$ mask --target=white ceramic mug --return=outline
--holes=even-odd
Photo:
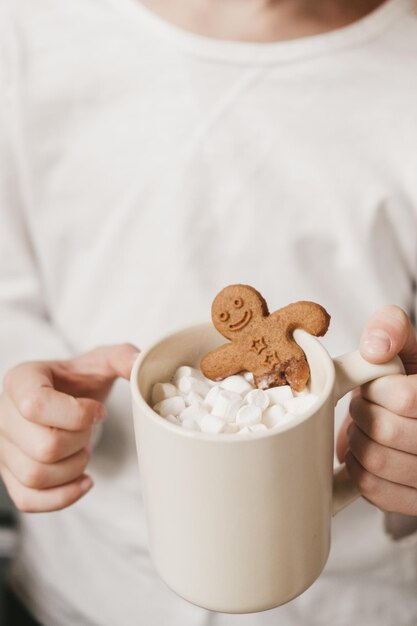
[[[148,405],[153,383],[169,380],[179,365],[188,364],[197,366],[205,353],[223,343],[225,339],[208,323],[183,330],[167,337],[139,356],[132,370],[131,383],[136,440],[152,558],[159,574],[171,589],[190,602],[214,611],[242,613],[266,610],[287,602],[306,590],[321,573],[329,554],[331,517],[359,495],[343,466],[333,476],[334,438],[334,406],[341,397],[356,386],[384,375],[404,373],[399,357],[384,365],[371,365],[357,351],[333,360],[317,339],[301,330],[296,330],[293,336],[306,353],[311,372],[311,390],[319,396],[317,404],[307,413],[280,427],[243,437],[232,434],[212,435],[183,429],[160,417]]]

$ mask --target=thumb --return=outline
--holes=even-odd
[[[65,361],[54,362],[50,363],[53,374],[55,388],[65,393],[78,396],[92,398],[102,401],[106,398],[116,378],[121,377],[129,380],[132,367],[139,351],[133,344],[117,344],[119,345],[103,346]]]
[[[397,306],[391,305],[382,308],[373,314],[363,332],[360,342],[360,351],[362,356],[371,363],[384,363],[389,361],[397,354],[400,356],[404,364],[407,374],[413,374],[417,373],[417,345],[416,334],[412,324],[408,316],[403,309]]]
[[[81,373],[89,374],[93,373],[105,379],[112,380],[118,377],[129,379],[132,367],[135,360],[139,353],[138,348],[132,344],[127,343],[100,347],[88,352],[80,355],[72,359],[72,365]]]

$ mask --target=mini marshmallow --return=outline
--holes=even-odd
[[[199,405],[202,403],[203,399],[200,395],[193,391],[192,391],[185,395],[184,399],[187,406]]]
[[[242,406],[238,411],[236,417],[236,423],[241,427],[253,425],[260,422],[262,417],[262,409],[254,404]]]
[[[184,399],[180,396],[175,396],[173,397],[167,398],[159,402],[153,406],[153,410],[157,412],[161,417],[166,417],[170,414],[176,416],[180,414],[185,408],[185,403]]]
[[[307,396],[303,396],[295,397],[284,402],[284,405],[288,412],[296,415],[300,415],[305,413],[317,402],[318,396],[315,394],[310,394]]]
[[[254,377],[252,373],[253,372],[245,372],[244,371],[243,376],[247,382],[249,382],[252,386],[254,383]]]
[[[165,419],[170,422],[177,425],[180,425],[180,421],[178,418],[171,414],[170,414],[166,416]]]
[[[192,419],[197,421],[200,418],[208,414],[207,410],[202,403],[191,405],[186,408],[179,414],[179,418],[182,422],[186,419]]]
[[[198,431],[200,430],[199,426],[195,420],[191,418],[187,418],[182,421],[182,422],[181,426],[186,429],[189,430],[193,430]]]
[[[242,399],[240,395],[232,391],[221,390],[218,395],[214,404],[212,411],[212,415],[223,419],[227,421],[233,421],[242,403]]]
[[[198,394],[202,397],[206,396],[210,388],[204,381],[193,377],[184,376],[177,380],[177,384],[178,388],[182,393],[187,394],[192,391]]]
[[[293,398],[293,393],[289,385],[282,385],[284,386],[273,387],[265,390],[269,398],[271,404],[276,404],[280,403],[283,404],[287,400]]]
[[[284,408],[280,404],[276,404],[267,408],[263,414],[262,418],[262,422],[269,428],[273,428],[281,423],[286,413]]]
[[[202,432],[213,434],[217,434],[223,432],[226,426],[226,422],[222,419],[213,415],[205,415],[201,420],[199,424]]]
[[[153,409],[168,421],[187,430],[212,434],[229,433],[244,435],[276,428],[292,423],[309,410],[318,400],[318,396],[311,393],[306,389],[301,392],[293,392],[288,385],[263,390],[254,387],[253,377],[250,371],[228,377],[222,381],[210,381],[198,370],[187,365],[178,368],[173,378],[176,384],[170,383],[156,383],[152,389]]]
[[[220,387],[218,385],[211,387],[209,391],[205,397],[204,402],[211,409],[213,409],[215,403],[220,391]]]
[[[297,416],[295,414],[287,412],[277,425],[277,427],[280,426],[293,422],[297,419]]]
[[[248,404],[252,404],[261,408],[262,412],[268,407],[270,403],[270,399],[268,395],[265,391],[258,389],[253,389],[245,396],[245,400]]]
[[[178,393],[176,388],[173,384],[169,383],[156,383],[152,389],[152,404],[154,405],[163,400],[167,398],[176,396]]]
[[[220,387],[226,390],[232,391],[238,393],[242,395],[253,390],[253,386],[247,381],[246,381],[244,377],[240,375],[232,375],[220,381]]]
[[[267,429],[268,428],[264,425],[266,424],[259,423],[248,427],[250,431],[251,432],[266,431]]]
[[[185,365],[177,368],[175,372],[173,377],[173,381],[179,381],[181,378],[186,377],[196,378],[202,380],[206,379],[205,378],[201,371],[197,369],[190,366]]]

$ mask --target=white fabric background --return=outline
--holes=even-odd
[[[222,286],[239,281],[256,286],[274,309],[298,299],[318,300],[332,315],[331,329],[323,342],[333,355],[355,348],[367,317],[382,304],[395,303],[413,312],[416,271],[417,141],[417,12],[413,0],[390,0],[362,22],[329,34],[293,42],[257,45],[209,41],[164,24],[131,0],[0,0],[0,370],[24,359],[66,356],[105,343],[129,340],[143,347],[171,329],[208,319],[211,300]],[[69,509],[52,514],[22,515],[19,551],[14,570],[15,585],[24,600],[46,626],[135,625],[298,626],[364,624],[368,626],[414,625],[417,621],[416,548],[392,543],[383,530],[383,514],[361,500],[334,520],[332,553],[324,573],[308,592],[286,606],[255,616],[212,615],[183,601],[167,589],[154,572],[149,556],[130,414],[128,385],[118,383],[109,401],[109,416],[90,468],[96,486],[87,497]]]

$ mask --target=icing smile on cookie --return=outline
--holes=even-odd
[[[246,326],[251,319],[252,317],[252,311],[250,310],[246,310],[243,317],[238,322],[229,325],[229,329],[233,331],[238,330],[240,330]]]

